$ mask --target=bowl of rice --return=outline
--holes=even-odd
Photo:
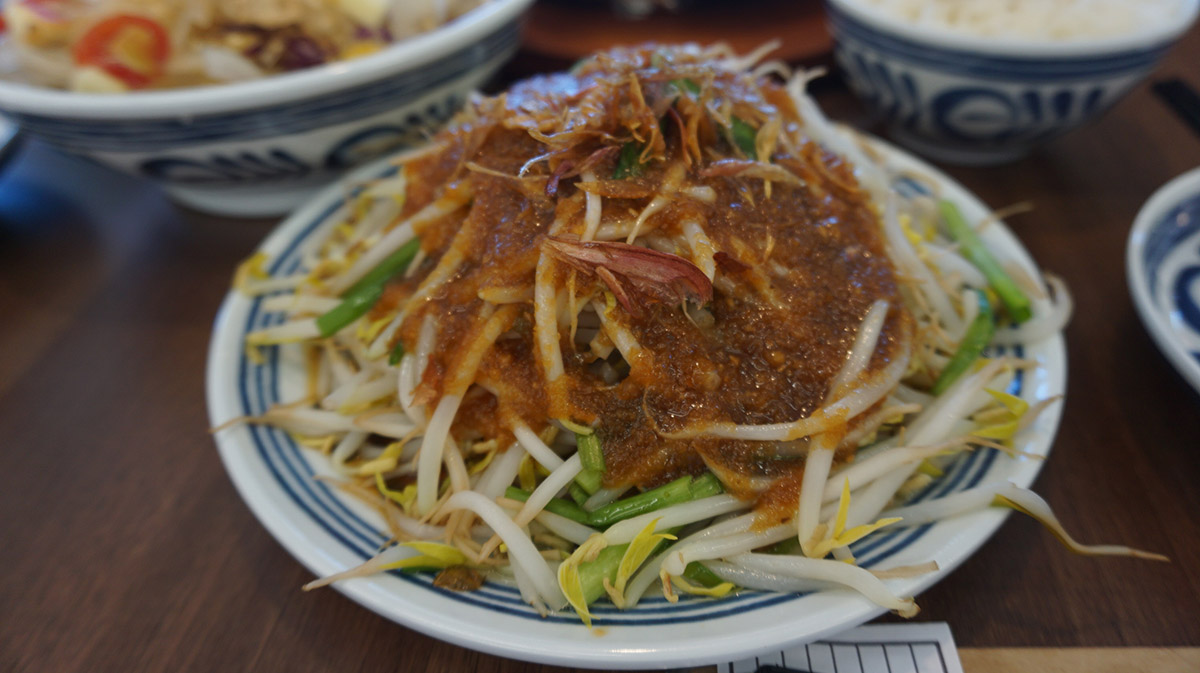
[[[517,51],[521,19],[531,0],[192,0],[11,0],[3,6],[7,29],[0,38],[0,111],[25,133],[66,151],[158,183],[178,202],[209,213],[252,217],[282,215],[352,167],[386,153],[421,144]]]
[[[924,155],[948,163],[985,165],[1009,162],[1025,156],[1033,147],[1098,117],[1151,72],[1162,56],[1195,21],[1200,0],[826,0],[837,63],[853,89],[887,125],[892,139]]]

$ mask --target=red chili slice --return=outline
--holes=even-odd
[[[105,19],[92,26],[79,40],[72,51],[76,65],[97,67],[120,80],[130,88],[144,88],[163,73],[170,54],[170,44],[167,32],[161,24],[151,19],[135,15],[120,14]]]

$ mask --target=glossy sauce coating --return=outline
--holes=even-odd
[[[411,279],[393,285],[375,310],[377,317],[408,307],[399,337],[411,353],[425,315],[435,315],[439,338],[418,394],[431,401],[444,395],[447,378],[471,347],[487,318],[510,302],[517,304],[499,337],[482,360],[469,403],[453,429],[458,441],[511,436],[507,429],[517,420],[540,432],[555,418],[594,425],[603,445],[607,485],[654,486],[681,475],[713,470],[732,493],[758,500],[777,519],[790,515],[803,465],[805,442],[754,442],[708,438],[671,440],[659,434],[715,421],[751,424],[790,422],[810,415],[827,400],[830,382],[844,362],[862,320],[876,299],[890,302],[884,331],[864,378],[891,361],[901,331],[913,329],[879,230],[878,216],[846,164],[807,139],[796,147],[770,146],[769,164],[789,172],[795,179],[773,180],[712,170],[724,158],[750,163],[720,120],[731,113],[753,126],[776,124],[798,136],[803,123],[780,86],[689,62],[676,53],[668,66],[653,67],[651,51],[616,52],[585,66],[579,76],[555,75],[518,85],[507,98],[485,100],[434,140],[440,150],[406,167],[410,185],[404,214],[413,214],[444,195],[448,184],[471,190],[470,203],[418,232],[427,258]],[[549,273],[561,296],[557,313],[569,315],[568,302],[597,302],[609,323],[631,335],[638,348],[625,360],[615,352],[604,361],[560,318],[558,339],[565,373],[551,385],[538,351],[532,288],[547,236],[575,240],[586,231],[587,200],[577,167],[585,165],[593,180],[586,189],[604,193],[599,231],[625,232],[657,197],[663,206],[642,220],[638,242],[688,260],[698,260],[685,224],[699,226],[716,252],[711,302],[705,307],[663,301],[660,295],[638,293],[636,315],[614,302],[604,279],[555,260]],[[408,299],[450,257],[457,259],[452,276],[424,300],[411,304]],[[618,181],[619,147],[631,142],[643,151],[636,175]],[[679,93],[680,71],[702,85],[704,94]]]

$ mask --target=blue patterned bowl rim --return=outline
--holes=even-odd
[[[1174,23],[1166,23],[1129,34],[1098,38],[1084,38],[1060,41],[983,37],[947,30],[938,31],[921,28],[885,13],[861,0],[825,0],[830,8],[878,31],[907,41],[936,49],[967,52],[982,55],[1037,60],[1052,58],[1086,58],[1124,52],[1153,49],[1175,41],[1195,22],[1200,11],[1200,0],[1180,0],[1184,10],[1184,20]]]
[[[0,110],[71,119],[139,119],[201,115],[257,108],[292,101],[314,98],[425,66],[480,40],[514,21],[532,4],[533,0],[489,0],[485,4],[434,30],[397,43],[375,54],[352,60],[246,82],[160,91],[141,91],[118,95],[77,93],[0,80]]]
[[[1194,243],[1200,231],[1200,166],[1178,176],[1160,188],[1150,197],[1137,214],[1127,242],[1126,255],[1127,284],[1142,322],[1158,346],[1176,370],[1200,393],[1200,351],[1194,351],[1181,341],[1180,329],[1172,322],[1180,322],[1191,326],[1191,330],[1200,336],[1200,309],[1195,306],[1195,298],[1186,296],[1188,288],[1200,270],[1200,264],[1189,267],[1171,278],[1164,278],[1166,259],[1182,246]],[[1176,316],[1162,306],[1164,300],[1179,308]],[[1200,261],[1200,250],[1194,250],[1195,256]]]

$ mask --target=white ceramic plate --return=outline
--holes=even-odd
[[[1161,350],[1176,369],[1200,393],[1200,167],[1179,176],[1158,190],[1139,211],[1127,243],[1127,280],[1141,319]]]
[[[686,597],[671,605],[660,596],[647,597],[633,610],[622,612],[605,603],[592,609],[598,630],[587,631],[572,612],[542,618],[522,602],[516,590],[488,583],[478,592],[454,593],[431,586],[432,576],[395,573],[340,582],[337,589],[369,609],[413,629],[456,644],[502,656],[552,664],[611,669],[690,666],[732,660],[815,639],[867,621],[884,611],[851,591],[832,591],[803,595],[747,592],[721,600]],[[240,425],[215,435],[221,456],[237,488],[264,526],[316,576],[325,576],[363,562],[384,542],[383,525],[373,512],[312,477],[331,473],[323,456],[295,445],[284,432],[265,427]],[[297,399],[304,391],[301,363],[288,349],[272,350],[261,367],[246,360],[241,342],[246,332],[281,321],[281,316],[262,313],[259,301],[230,293],[218,315],[211,344],[207,379],[210,416],[214,426],[237,416],[259,414],[272,403]],[[914,595],[944,577],[988,539],[1006,516],[994,509],[937,524],[873,535],[855,546],[855,555],[864,565],[884,568],[936,560],[942,570],[920,578],[891,582],[900,595]],[[979,450],[964,457],[917,498],[935,497],[989,481],[1006,479],[1029,486],[1042,465],[1038,459],[1013,459],[991,450]],[[261,246],[272,259],[271,273],[286,273],[297,267],[300,249],[319,221],[342,203],[346,189],[335,185],[285,221]],[[1065,362],[1063,340],[1057,336],[1043,343],[1014,349],[1018,355],[1038,361],[1041,367],[1017,377],[1013,388],[1030,401],[1065,392]],[[879,142],[878,149],[897,167],[930,175],[973,221],[986,216],[984,205],[934,168]],[[1053,405],[1023,436],[1018,449],[1038,456],[1047,454],[1058,423],[1060,405]],[[983,235],[998,255],[1036,272],[1026,252],[1004,226],[990,226]],[[360,180],[386,172],[387,164],[380,163],[357,172]],[[897,187],[911,190],[915,183],[907,182]]]

